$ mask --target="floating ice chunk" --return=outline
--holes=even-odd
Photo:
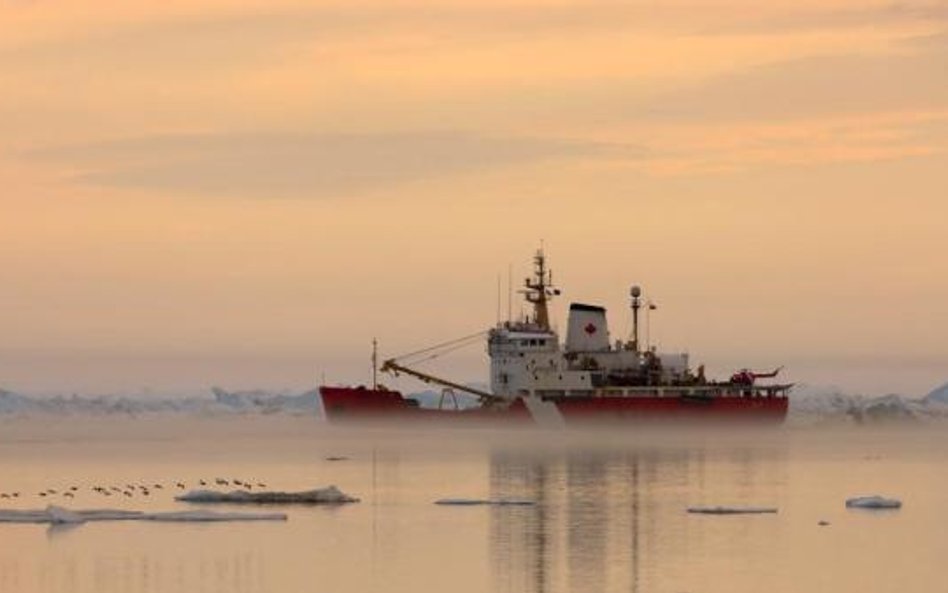
[[[533,500],[517,499],[479,499],[457,498],[446,498],[437,500],[433,504],[442,505],[465,506],[487,505],[494,506],[527,506],[536,504]]]
[[[166,522],[207,522],[230,521],[287,521],[287,515],[283,513],[227,513],[205,510],[170,512],[148,514],[142,518],[153,521]]]
[[[196,522],[223,521],[287,520],[287,516],[282,513],[222,513],[211,511],[162,512],[150,513],[133,511],[106,509],[88,510],[72,510],[52,505],[43,510],[0,510],[0,523],[38,523],[61,524],[80,524],[91,521],[117,521],[132,520]]]
[[[715,506],[709,507],[687,507],[687,513],[700,514],[726,515],[733,514],[773,514],[778,512],[778,509],[774,507],[737,507]]]
[[[44,510],[0,510],[0,523],[50,523],[50,515]]]
[[[64,524],[83,523],[85,520],[82,516],[68,509],[53,505],[51,505],[46,508],[46,513],[49,517],[51,523]]]
[[[887,498],[876,495],[871,496],[861,496],[847,499],[845,504],[847,508],[876,509],[899,509],[902,505],[900,500],[892,498]]]
[[[204,503],[242,503],[275,504],[295,503],[310,504],[335,504],[359,502],[359,499],[344,493],[335,486],[330,486],[323,488],[298,492],[281,492],[249,491],[237,490],[226,492],[207,490],[195,490],[176,497],[177,501]]]

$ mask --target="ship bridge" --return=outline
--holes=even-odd
[[[552,286],[552,274],[547,270],[543,254],[540,250],[535,257],[534,277],[525,280],[522,293],[533,308],[533,313],[518,321],[506,321],[488,332],[488,347],[491,363],[491,390],[496,396],[506,399],[532,395],[570,396],[588,396],[601,390],[618,387],[657,386],[687,382],[693,379],[688,364],[688,355],[684,353],[659,353],[653,348],[641,349],[638,340],[638,312],[641,305],[641,290],[637,287],[631,288],[634,334],[631,340],[612,343],[605,308],[594,304],[572,303],[569,308],[569,316],[565,343],[561,345],[558,334],[550,328],[548,301],[561,293]]]

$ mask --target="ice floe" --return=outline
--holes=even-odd
[[[294,492],[264,491],[254,491],[235,490],[228,492],[209,490],[194,490],[175,497],[177,501],[200,503],[241,503],[274,504],[294,503],[301,504],[335,504],[359,502],[359,499],[344,493],[335,486],[305,491]]]
[[[51,523],[63,524],[82,523],[86,520],[78,513],[62,507],[51,505],[47,507],[46,512],[49,515]]]
[[[445,498],[434,501],[434,504],[441,505],[466,506],[488,505],[493,506],[527,506],[536,504],[533,500],[519,499],[485,499],[463,498]]]
[[[261,521],[265,520],[284,521],[288,518],[285,513],[256,513],[234,512],[222,512],[206,510],[192,510],[175,512],[153,513],[146,515],[145,519],[160,522],[209,522],[232,521]]]
[[[774,507],[748,507],[714,506],[697,506],[687,508],[687,513],[721,515],[742,514],[773,514],[778,512],[778,509]]]
[[[876,495],[870,496],[860,496],[847,499],[845,504],[847,508],[874,509],[899,509],[902,505],[900,500],[892,498],[888,498]]]
[[[224,513],[212,511],[146,512],[111,509],[73,510],[57,506],[51,505],[42,510],[0,510],[0,523],[78,524],[97,521],[124,521],[131,520],[169,522],[209,522],[232,521],[285,521],[288,517],[282,513]]]

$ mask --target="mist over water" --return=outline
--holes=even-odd
[[[187,417],[32,419],[4,423],[0,439],[0,492],[20,491],[18,500],[3,499],[0,508],[42,508],[51,503],[74,508],[115,508],[160,511],[209,507],[174,502],[175,481],[195,488],[199,479],[223,478],[266,483],[269,490],[302,490],[334,484],[362,502],[343,506],[278,506],[265,509],[286,512],[290,519],[277,523],[163,524],[124,522],[58,526],[0,524],[0,590],[33,593],[228,591],[571,591],[857,591],[926,590],[939,581],[938,561],[948,543],[942,493],[948,490],[948,437],[939,426],[819,429],[781,426],[749,430],[686,430],[669,427],[584,431],[451,429],[406,430],[328,426],[316,418],[279,416]],[[846,497],[877,493],[901,498],[905,506],[894,513],[845,510]],[[694,505],[774,506],[777,515],[695,516],[685,512]],[[89,487],[110,484],[163,484],[146,496],[103,498]],[[534,505],[453,507],[433,504],[436,499],[451,498],[532,500]],[[36,496],[41,489],[63,490],[78,485],[75,499]]]

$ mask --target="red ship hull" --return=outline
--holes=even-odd
[[[788,398],[784,396],[745,396],[736,392],[712,396],[693,396],[686,394],[667,394],[660,396],[626,396],[560,397],[545,400],[553,404],[566,424],[629,422],[660,420],[694,420],[783,422],[788,409]],[[396,391],[341,387],[321,387],[320,391],[327,419],[331,422],[375,420],[408,421],[435,421],[484,423],[489,422],[528,424],[533,423],[533,417],[522,399],[517,399],[505,408],[436,409],[419,407],[415,400],[407,399]]]
[[[617,422],[660,419],[683,420],[700,419],[719,420],[781,422],[785,419],[788,408],[788,398],[784,396],[743,396],[736,393],[709,397],[698,397],[683,395],[616,397],[563,398],[554,400],[559,411],[567,423],[613,421]]]
[[[501,409],[475,407],[462,409],[428,408],[419,407],[417,400],[403,397],[400,392],[384,389],[371,389],[364,387],[330,387],[322,386],[320,392],[326,417],[331,422],[366,421],[392,421],[403,422],[426,421],[441,421],[477,424],[493,423],[514,424],[532,424],[532,417],[521,400],[517,400],[508,407]]]

